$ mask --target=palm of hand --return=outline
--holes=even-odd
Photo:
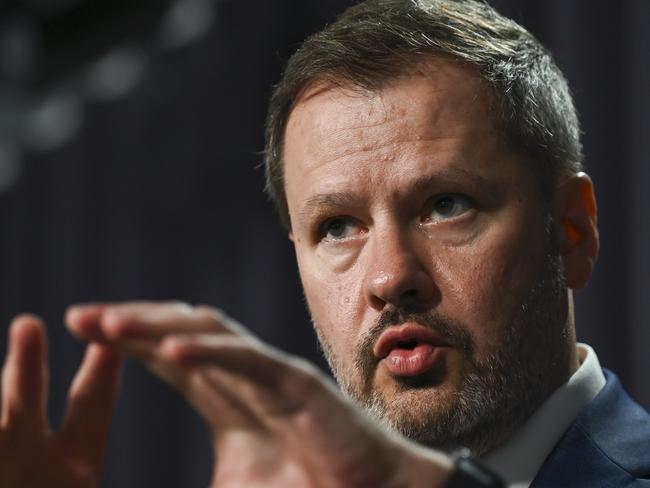
[[[59,438],[57,434],[47,434],[32,438],[16,440],[13,435],[2,432],[0,440],[0,486],[11,488],[41,488],[45,487],[60,488],[94,488],[99,486],[99,467],[93,463],[89,463],[81,456],[72,454],[75,450],[73,446]]]

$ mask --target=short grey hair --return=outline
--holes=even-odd
[[[367,0],[346,10],[335,22],[308,38],[289,60],[280,81],[276,86],[270,101],[266,127],[265,160],[266,190],[277,209],[284,226],[290,230],[290,221],[286,199],[283,164],[283,142],[288,119],[302,93],[313,83],[322,81],[342,86],[349,85],[372,91],[380,90],[387,83],[409,72],[413,64],[434,56],[453,57],[475,67],[483,81],[492,92],[491,110],[496,124],[507,143],[532,161],[545,196],[550,197],[558,177],[581,171],[583,158],[578,118],[567,82],[551,55],[532,34],[512,20],[501,15],[485,3],[473,0]]]

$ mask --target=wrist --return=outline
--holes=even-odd
[[[504,488],[506,483],[497,475],[491,471],[477,460],[472,457],[468,449],[461,449],[450,454],[454,460],[454,468],[447,480],[443,486],[445,488]]]
[[[426,448],[407,440],[399,439],[398,444],[401,444],[399,451],[400,455],[393,457],[393,470],[395,474],[392,478],[393,484],[388,486],[416,488],[445,488],[447,481],[453,473],[455,468],[454,459],[448,455],[441,452]]]

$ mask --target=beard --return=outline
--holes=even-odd
[[[535,279],[521,302],[504,322],[497,346],[486,352],[478,349],[467,325],[434,311],[424,311],[411,307],[391,307],[383,310],[376,323],[364,336],[357,349],[354,364],[355,378],[345,372],[331,347],[316,327],[323,353],[344,394],[360,406],[372,417],[387,427],[418,443],[442,450],[450,450],[467,447],[476,455],[482,455],[499,445],[518,429],[568,376],[572,356],[573,328],[568,319],[568,298],[561,258],[551,236],[552,222],[547,223],[545,257],[534,274]],[[458,389],[443,388],[442,381],[447,374],[444,364],[420,377],[395,377],[396,391],[387,399],[373,384],[377,362],[372,349],[378,338],[388,328],[408,321],[418,323],[433,330],[448,344],[462,355],[466,369]]]

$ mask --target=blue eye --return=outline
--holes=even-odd
[[[349,237],[354,234],[358,226],[352,218],[346,217],[336,217],[327,220],[319,226],[319,232],[322,238],[330,240],[341,240]]]
[[[474,202],[467,196],[460,194],[448,194],[437,197],[432,200],[427,218],[435,222],[452,219],[463,214],[474,207]]]

